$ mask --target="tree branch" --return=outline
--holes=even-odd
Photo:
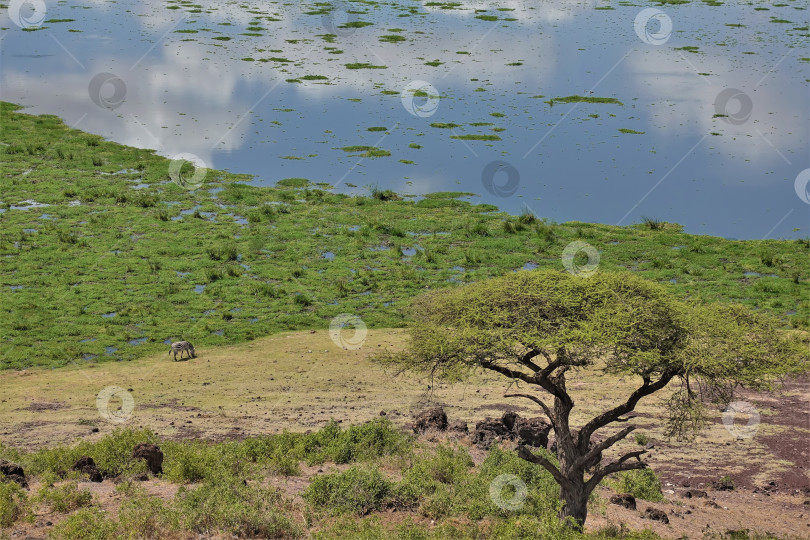
[[[610,464],[594,473],[592,477],[585,483],[585,490],[587,494],[590,494],[606,476],[622,471],[642,469],[647,468],[648,464],[640,459],[642,455],[648,452],[645,450],[639,450],[624,455],[617,461]],[[629,463],[624,463],[629,459],[636,457],[637,462]]]
[[[529,462],[543,466],[549,473],[551,473],[557,483],[561,486],[565,486],[569,485],[568,479],[564,477],[557,467],[545,458],[534,454],[522,445],[518,445],[517,453],[519,457]]]
[[[536,356],[540,355],[540,350],[532,349],[527,352],[519,359],[519,363],[523,364],[531,369],[536,373],[542,370],[536,363],[530,361]]]
[[[637,426],[631,425],[624,428],[610,437],[595,445],[585,454],[579,458],[573,463],[572,467],[576,469],[583,466],[594,458],[600,453],[613,445],[620,440],[624,439],[628,434],[637,428]]]
[[[615,421],[623,415],[633,411],[640,399],[662,389],[669,383],[671,379],[677,375],[677,370],[664,371],[659,380],[651,383],[649,376],[644,376],[644,383],[632,393],[626,402],[596,417],[586,424],[579,432],[580,440],[580,444],[588,445],[591,435],[597,430]]]
[[[555,427],[555,423],[550,408],[539,398],[535,396],[528,394],[523,394],[519,393],[517,394],[505,394],[504,396],[505,398],[518,397],[523,397],[531,400],[537,404],[541,407],[553,426]]]
[[[530,384],[538,385],[534,375],[531,375],[496,364],[492,361],[481,358],[479,360],[481,367],[494,371],[513,379],[518,379]]]

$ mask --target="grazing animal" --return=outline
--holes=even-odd
[[[174,352],[174,361],[177,361],[177,354],[180,353],[180,358],[182,361],[184,352],[188,353],[190,359],[196,357],[194,346],[190,342],[186,341],[179,341],[171,344],[171,348],[169,352],[169,356]]]

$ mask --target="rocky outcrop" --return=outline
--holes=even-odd
[[[74,464],[73,469],[79,471],[88,476],[91,482],[102,482],[103,478],[93,459],[88,456],[83,456]]]
[[[513,412],[507,412],[499,419],[488,417],[476,424],[474,434],[474,443],[481,448],[486,449],[490,448],[493,443],[505,440],[515,441],[522,445],[536,447],[545,447],[548,442],[548,436],[552,426],[539,417],[531,418],[524,418]]]
[[[426,409],[418,413],[415,418],[413,425],[413,431],[416,433],[423,433],[429,430],[442,431],[446,431],[448,427],[448,420],[445,411],[440,407],[434,407],[436,408]]]
[[[624,493],[620,494],[616,494],[610,497],[610,503],[618,505],[631,510],[636,510],[636,502],[635,498],[632,494],[628,493]]]
[[[151,473],[156,475],[162,473],[163,454],[160,448],[156,444],[140,443],[135,446],[132,457],[135,459],[144,459]]]
[[[10,481],[16,483],[22,487],[27,488],[28,486],[27,480],[23,468],[17,464],[0,459],[0,481]]]

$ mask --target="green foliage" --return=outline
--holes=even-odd
[[[24,489],[14,482],[0,482],[0,529],[9,527],[18,520],[30,515],[28,499]]]
[[[181,523],[184,529],[203,534],[207,534],[217,531],[223,531],[239,536],[270,538],[299,536],[300,532],[293,520],[284,513],[286,507],[280,492],[276,489],[247,484],[243,481],[235,479],[218,479],[214,481],[207,480],[197,487],[191,488],[182,487],[176,498],[176,509],[180,514]]]
[[[452,376],[496,360],[498,369],[523,369],[520,360],[525,350],[532,350],[572,367],[593,365],[596,360],[607,375],[635,375],[652,379],[688,378],[700,381],[701,394],[686,393],[683,399],[670,401],[670,433],[686,436],[701,427],[702,410],[695,404],[705,400],[726,404],[733,396],[727,391],[740,384],[767,391],[779,376],[808,371],[807,337],[783,332],[778,321],[737,304],[702,304],[678,300],[665,287],[630,273],[599,272],[587,278],[559,271],[539,270],[520,272],[455,288],[429,292],[413,300],[409,347],[403,352],[384,352],[376,357],[380,362]]]
[[[79,489],[76,481],[68,481],[58,486],[52,485],[45,485],[39,491],[35,499],[36,502],[41,502],[49,506],[52,512],[59,513],[68,513],[80,508],[91,506],[93,502],[92,494],[89,490]]]
[[[660,480],[653,470],[649,468],[637,470],[624,471],[618,474],[614,484],[616,491],[623,493],[630,493],[636,498],[656,502],[665,500],[662,493]]]
[[[77,511],[55,526],[51,532],[51,537],[60,540],[112,540],[118,538],[116,525],[100,507],[89,507]]]
[[[322,509],[331,514],[340,514],[351,513],[362,516],[374,511],[381,510],[393,489],[393,483],[384,477],[376,467],[364,467],[354,466],[344,472],[316,476],[303,495],[306,501],[310,503],[313,507]]]

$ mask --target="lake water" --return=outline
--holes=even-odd
[[[416,195],[434,191],[465,191],[477,194],[467,200],[492,203],[512,213],[527,209],[556,221],[579,220],[623,225],[639,221],[643,215],[684,224],[687,231],[739,238],[806,237],[810,220],[810,199],[801,172],[810,167],[808,2],[693,2],[681,5],[577,1],[423,2],[340,2],[324,3],[131,1],[46,2],[31,0],[20,9],[3,10],[1,99],[24,104],[29,112],[58,114],[70,125],[129,145],[151,148],[168,157],[189,153],[209,167],[254,174],[257,183],[269,185],[292,176],[328,183],[341,192],[367,192],[368,185]],[[616,99],[619,103],[548,102],[571,95]],[[376,147],[391,155],[363,158],[365,150],[345,151],[348,146]],[[348,69],[362,63],[386,68]],[[489,136],[492,140],[464,140],[470,136]]]

